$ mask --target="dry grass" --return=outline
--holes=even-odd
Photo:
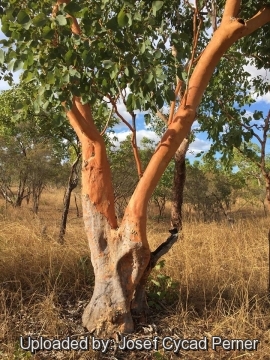
[[[148,321],[157,332],[158,336],[175,336],[198,339],[203,337],[220,336],[229,339],[260,339],[259,351],[243,352],[233,351],[181,352],[177,355],[172,352],[165,353],[161,348],[158,353],[148,352],[133,352],[116,354],[114,358],[163,359],[175,359],[181,357],[188,359],[270,359],[270,306],[267,298],[268,266],[268,246],[267,233],[270,221],[253,213],[248,219],[239,219],[232,230],[226,223],[185,223],[182,238],[165,257],[165,267],[153,272],[152,279],[159,282],[159,287],[150,280],[148,288],[151,311]],[[19,335],[29,335],[64,338],[69,335],[83,334],[85,330],[81,327],[81,316],[83,308],[90,298],[94,280],[90,263],[88,247],[81,218],[77,218],[73,201],[71,210],[65,245],[61,246],[56,242],[61,214],[61,195],[52,190],[46,194],[41,202],[39,217],[35,217],[27,208],[5,210],[4,202],[0,204],[0,359],[112,359],[112,355],[102,355],[97,352],[60,352],[56,353],[42,352],[32,355],[19,349]],[[149,241],[153,249],[168,236],[168,226],[166,221],[159,224],[150,220],[148,230]],[[141,336],[148,329],[139,326],[137,336]]]

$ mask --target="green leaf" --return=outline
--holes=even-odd
[[[123,27],[127,25],[128,23],[128,18],[125,11],[125,6],[124,6],[119,13],[117,17],[118,25],[121,27]]]
[[[52,85],[53,84],[55,83],[55,78],[53,73],[51,72],[50,71],[47,75],[46,80],[47,78],[47,83]]]
[[[162,54],[161,49],[160,51],[159,49],[155,51],[154,56],[155,59],[159,59],[160,58]]]
[[[23,75],[23,79],[25,83],[27,83],[34,79],[35,78],[35,74],[31,72],[27,71],[25,71]]]
[[[1,29],[5,36],[9,37],[13,34],[12,33],[9,29],[9,24],[7,23],[3,23],[2,21],[2,25]]]
[[[144,118],[145,125],[149,125],[151,121],[151,115],[150,114],[146,114],[145,113]]]
[[[116,77],[118,73],[118,69],[119,71],[117,64],[114,64],[111,69],[110,76],[111,79],[117,78]]]
[[[6,16],[7,20],[14,21],[15,19],[13,15],[14,9],[15,8],[11,8],[6,11]]]
[[[263,113],[264,112],[260,111],[255,110],[253,116],[254,120],[261,120],[259,119],[263,118]]]
[[[30,50],[27,55],[26,65],[28,66],[32,66],[34,62],[34,55],[32,51]]]
[[[44,26],[47,22],[48,20],[45,14],[43,13],[40,14],[33,18],[33,24],[38,27],[40,27]]]
[[[64,58],[67,64],[69,65],[73,64],[74,61],[76,57],[75,51],[71,49],[65,54]]]
[[[27,11],[21,10],[20,10],[17,16],[17,22],[20,24],[25,24],[29,22],[30,21],[30,17],[29,16],[26,12]]]
[[[175,92],[173,90],[169,89],[166,91],[166,97],[168,100],[169,101],[174,101],[175,99]]]
[[[145,79],[145,81],[148,85],[153,79],[153,74],[154,73],[150,72],[146,74]]]
[[[187,72],[183,71],[181,74],[181,79],[186,82],[188,77],[188,76]]]
[[[16,60],[13,67],[13,71],[15,72],[22,69],[24,65],[24,62],[20,60]]]
[[[150,281],[153,282],[156,286],[160,287],[161,286],[159,282],[153,279]]]
[[[3,64],[5,59],[5,54],[3,50],[1,48],[0,51],[0,64]]]
[[[49,26],[45,26],[42,31],[42,35],[45,39],[49,40],[53,38],[54,34],[55,33],[53,29],[52,30]]]
[[[114,64],[115,63],[110,60],[104,60],[103,62],[105,70],[106,69],[107,69],[111,68]]]
[[[134,110],[132,108],[133,99],[133,95],[131,92],[128,96],[126,104],[126,107],[128,111],[130,110]]]
[[[118,21],[116,16],[112,18],[106,23],[106,27],[109,29],[113,30],[117,30],[118,28]]]
[[[140,53],[143,54],[145,52],[146,48],[145,42],[143,42],[140,49]]]
[[[67,20],[65,16],[63,15],[58,15],[57,17],[56,15],[56,20],[60,26],[65,26],[67,24]]]
[[[22,110],[24,107],[24,103],[20,101],[16,102],[14,106],[14,110]]]
[[[153,15],[156,16],[156,12],[162,8],[164,1],[154,1],[152,4]]]
[[[93,54],[92,54],[90,50],[84,50],[82,56],[83,61],[85,66],[89,66],[91,62]]]
[[[75,14],[81,11],[81,6],[73,1],[72,1],[66,5],[64,9],[64,11],[71,15],[77,15]]]

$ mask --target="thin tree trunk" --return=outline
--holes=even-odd
[[[78,207],[76,194],[74,194],[74,199],[76,210],[76,214],[79,219],[80,216],[79,207]]]
[[[44,185],[41,180],[37,180],[36,183],[34,179],[33,181],[32,187],[33,201],[33,205],[32,209],[35,215],[37,215],[39,207],[39,203],[41,194],[44,188]]]
[[[14,207],[21,207],[22,202],[25,197],[24,192],[25,194],[25,189],[27,178],[27,176],[23,176],[23,178],[19,180],[19,184],[17,192],[16,199],[14,205]]]
[[[59,243],[62,244],[64,243],[64,238],[66,230],[67,219],[69,210],[71,194],[73,190],[77,187],[79,178],[78,177],[78,165],[81,155],[82,154],[78,154],[77,157],[73,163],[71,169],[67,187],[65,192],[64,199],[64,203],[63,210],[60,227],[59,239]]]
[[[177,232],[182,231],[182,212],[183,198],[184,188],[186,176],[186,170],[185,157],[188,149],[189,143],[188,138],[185,138],[178,149],[177,149],[176,153],[174,157],[175,166],[174,173],[173,192],[173,196],[171,208],[171,225],[173,229]]]
[[[266,194],[264,203],[268,211],[267,211],[269,216],[270,213],[270,172],[265,176],[266,190]]]

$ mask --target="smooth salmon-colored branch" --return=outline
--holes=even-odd
[[[92,156],[95,160],[98,166],[102,166],[102,162],[106,159],[106,151],[105,144],[103,138],[99,133],[93,121],[91,112],[90,108],[88,104],[82,105],[79,98],[74,97],[73,101],[73,105],[71,110],[67,111],[67,115],[70,122],[72,126],[76,132],[82,144],[85,144],[85,137],[89,140],[87,146],[89,147],[91,142],[91,149],[93,152],[93,154],[89,154],[90,150],[87,150],[88,156]]]
[[[78,98],[74,97],[73,100],[73,104],[71,109],[67,111],[66,112],[69,119],[76,127],[76,128],[80,129],[80,132],[85,134],[91,141],[99,141],[101,137],[93,121],[91,111],[88,104],[82,105],[80,102]]]
[[[248,35],[252,33],[259,28],[269,22],[270,22],[270,5],[268,6],[266,6],[260,9],[258,13],[256,14],[250,19],[246,21],[246,27],[241,37],[247,36]]]
[[[112,183],[112,179],[109,162],[107,156],[105,143],[103,138],[100,134],[94,122],[91,108],[89,104],[82,104],[80,97],[74,96],[72,106],[70,110],[66,109],[66,113],[71,125],[77,134],[81,143],[82,149],[82,187],[85,224],[87,223],[89,233],[91,233],[96,225],[92,217],[88,218],[89,206],[91,206],[106,218],[111,229],[117,229],[118,227],[114,204],[114,193]],[[71,31],[75,34],[79,35],[81,31],[77,21],[73,16],[66,15],[72,19]],[[52,16],[56,16],[60,4],[64,3],[68,4],[71,0],[58,0],[56,5],[53,7]],[[97,231],[103,231],[100,227]],[[56,41],[56,46],[59,44]],[[65,109],[65,102],[63,106]]]
[[[228,20],[228,18],[235,17],[237,17],[238,14],[240,9],[241,4],[241,0],[227,0],[225,6],[224,10],[223,19],[221,20]]]
[[[169,118],[167,124],[169,125],[172,121],[174,114],[175,109],[176,99],[172,101],[170,107],[170,111]],[[180,90],[183,83],[181,80],[178,80],[175,92],[175,99],[178,95]]]
[[[193,23],[193,43],[191,59],[188,66],[187,77],[186,91],[184,95],[184,107],[186,107],[186,104],[189,86],[189,81],[191,73],[192,67],[194,65],[195,55],[197,48],[198,40],[201,27],[202,23],[202,18],[200,15],[199,20],[199,24],[197,28],[197,24],[198,8],[196,5],[196,8],[194,12]]]
[[[73,33],[78,35],[81,34],[81,30],[77,20],[76,18],[70,15],[65,16],[72,19],[72,22],[71,29]],[[56,4],[54,5],[52,13],[52,16],[55,17],[59,9],[59,5],[66,3],[65,4],[71,3],[70,2],[70,0],[58,0]]]
[[[133,211],[134,215],[141,219],[145,218],[147,211],[147,204],[160,178],[168,165],[169,162],[182,141],[188,134],[195,119],[197,107],[199,106],[204,92],[217,65],[224,53],[240,38],[256,30],[270,20],[270,10],[264,8],[249,21],[247,26],[244,22],[229,18],[238,12],[240,1],[227,0],[225,18],[223,18],[220,26],[214,33],[212,38],[202,54],[190,78],[185,107],[183,99],[172,121],[160,142],[145,171],[134,192],[129,204],[126,212]]]
[[[121,120],[130,130],[131,131],[133,132],[134,131],[133,127],[129,124],[119,112],[117,106],[115,102],[112,102],[112,107],[113,105],[114,110],[117,115]]]
[[[136,139],[136,132],[135,130],[132,134],[132,139],[131,143],[132,143],[133,152],[135,160],[137,171],[139,177],[140,179],[143,175],[143,172],[142,165],[139,154]]]
[[[139,178],[140,178],[143,176],[143,172],[141,160],[139,154],[137,143],[136,132],[136,116],[133,111],[131,114],[132,118],[133,127],[132,140],[131,139],[133,151],[136,165]]]
[[[117,115],[122,121],[130,130],[132,132],[132,136],[131,140],[133,151],[134,156],[137,170],[139,178],[141,178],[143,174],[143,171],[141,162],[140,158],[136,141],[136,130],[135,126],[131,126],[119,112],[116,104],[110,96],[108,94],[108,96]]]

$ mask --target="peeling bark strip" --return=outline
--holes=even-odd
[[[227,0],[223,17],[220,27],[216,30],[210,42],[200,57],[194,70],[188,82],[188,87],[181,103],[142,177],[126,209],[122,223],[119,229],[116,221],[111,174],[104,142],[94,123],[90,105],[83,105],[78,97],[74,97],[72,109],[67,111],[67,115],[82,144],[82,194],[83,212],[85,227],[88,238],[95,275],[95,286],[92,298],[83,315],[83,323],[90,331],[94,331],[103,336],[109,336],[118,331],[123,332],[132,332],[134,327],[131,312],[131,306],[134,311],[142,311],[145,298],[145,285],[148,276],[157,259],[167,251],[177,239],[177,234],[172,234],[151,256],[146,235],[147,204],[159,180],[177,149],[189,133],[202,97],[217,64],[222,56],[232,44],[242,37],[250,34],[270,20],[270,9],[266,7],[262,8],[254,17],[245,23],[242,19],[236,19],[240,6],[240,0]],[[78,35],[82,32],[75,18],[71,16],[72,22],[71,30]],[[59,0],[53,10],[53,16],[57,14],[59,4],[69,3],[69,0]]]

